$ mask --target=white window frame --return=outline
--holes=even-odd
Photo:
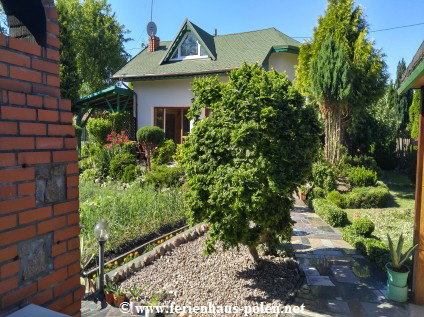
[[[188,32],[181,41],[176,51],[178,52],[178,56],[176,58],[172,58],[169,60],[173,61],[177,61],[195,59],[205,59],[209,57],[206,52],[206,55],[200,55],[201,49],[201,44],[196,39],[197,45],[197,55],[181,56],[181,46],[189,34],[193,34],[190,32]],[[175,53],[174,51],[174,53],[173,56]]]

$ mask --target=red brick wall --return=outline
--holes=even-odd
[[[78,175],[76,141],[74,134],[70,101],[60,99],[59,66],[59,49],[57,13],[52,0],[43,0],[47,19],[47,48],[18,39],[0,35],[0,311],[0,315],[13,311],[30,303],[36,304],[71,315],[79,316],[83,289],[80,285],[79,270],[80,250],[79,252]],[[51,264],[34,279],[29,281],[22,278],[20,271],[23,269],[19,252],[22,241],[34,239],[50,234],[52,242],[49,257]],[[40,206],[36,199],[36,171],[38,165],[52,165],[59,162],[66,170],[64,199]]]

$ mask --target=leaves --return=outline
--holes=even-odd
[[[84,95],[92,93],[110,86],[113,82],[110,78],[118,69],[125,65],[129,57],[124,48],[124,43],[130,40],[124,37],[128,32],[123,25],[119,24],[111,7],[105,0],[85,0],[81,2],[77,0],[57,0],[57,5],[60,27],[61,53],[60,58],[61,92],[63,98],[74,100]]]
[[[183,144],[183,156],[182,163],[187,173],[188,189],[185,195],[191,222],[205,221],[211,223],[210,238],[205,251],[213,253],[215,240],[222,240],[226,248],[242,243],[251,246],[256,245],[261,235],[280,236],[290,235],[291,222],[289,212],[292,205],[292,193],[305,179],[311,172],[311,164],[318,150],[320,127],[315,111],[310,107],[305,107],[303,99],[293,86],[286,75],[275,71],[267,72],[257,65],[245,65],[231,72],[227,83],[220,83],[217,78],[196,79],[193,85],[193,91],[196,99],[194,103],[197,115],[203,107],[212,109],[210,117],[195,123],[191,133]]]

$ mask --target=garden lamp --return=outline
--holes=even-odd
[[[103,298],[104,294],[104,246],[109,237],[109,228],[106,220],[100,220],[96,225],[94,229],[94,234],[96,238],[99,243],[99,273],[98,277],[99,293],[102,298]]]

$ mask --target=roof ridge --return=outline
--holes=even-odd
[[[275,27],[270,27],[268,28],[256,30],[247,31],[241,32],[231,33],[219,35],[215,36],[217,37],[226,36],[242,34],[246,33],[250,33],[264,31],[266,30],[275,29]]]

